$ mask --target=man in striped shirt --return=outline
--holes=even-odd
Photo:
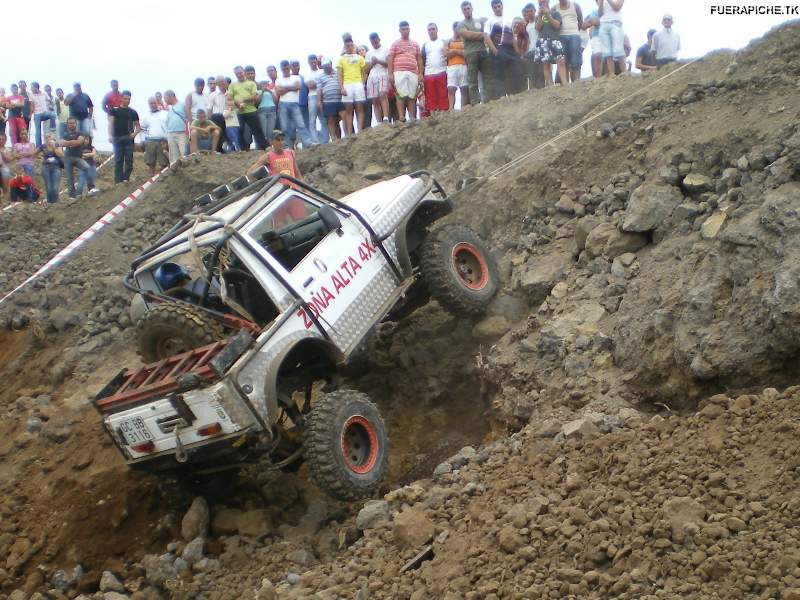
[[[389,79],[394,84],[399,120],[402,122],[406,120],[405,115],[408,109],[408,118],[411,122],[416,119],[417,105],[417,98],[421,85],[420,77],[424,70],[420,46],[416,42],[409,39],[410,27],[407,21],[400,21],[399,28],[401,38],[394,42],[390,49],[388,60]]]

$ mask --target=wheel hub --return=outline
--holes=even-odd
[[[354,415],[347,420],[342,428],[341,443],[342,452],[345,463],[350,470],[358,474],[365,474],[372,470],[376,465],[379,451],[377,434],[372,424],[364,417],[360,415]]]
[[[453,267],[464,285],[471,290],[478,291],[482,289],[487,285],[489,278],[489,271],[485,260],[479,250],[474,245],[463,242],[458,244],[453,248],[452,257]]]

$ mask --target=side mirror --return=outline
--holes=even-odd
[[[329,205],[322,205],[318,212],[323,223],[328,231],[341,230],[341,222],[337,213]]]

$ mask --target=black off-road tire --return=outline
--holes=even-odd
[[[351,390],[337,390],[320,397],[307,417],[304,435],[305,456],[314,482],[329,495],[340,500],[354,500],[370,496],[377,490],[385,472],[388,456],[388,438],[384,423],[377,408],[365,394]]]
[[[448,311],[459,316],[472,316],[482,313],[491,301],[498,288],[499,276],[496,262],[484,241],[472,229],[460,224],[448,224],[430,231],[420,248],[419,255],[419,264],[423,280],[432,296]]]
[[[137,324],[137,338],[139,351],[144,361],[148,363],[158,361],[191,349],[207,345],[224,338],[224,328],[220,322],[187,305],[176,303],[165,302],[156,305],[146,312]]]

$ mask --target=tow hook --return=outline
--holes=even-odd
[[[174,429],[176,447],[176,451],[175,458],[178,463],[183,464],[188,461],[188,455],[185,450],[180,438],[179,431],[177,425]]]

